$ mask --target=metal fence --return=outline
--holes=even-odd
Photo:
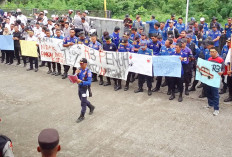
[[[23,11],[21,12],[28,17],[31,17],[35,14],[33,13],[37,13],[41,11],[46,10],[48,11],[47,17],[51,18],[51,15],[66,15],[68,14],[68,10],[60,10],[44,9],[39,9],[35,8],[33,9],[23,8],[19,8]],[[106,11],[106,12],[102,10],[89,10],[88,13],[89,11],[89,16],[101,17],[105,17],[105,13],[109,19],[110,17],[111,19],[111,11]],[[18,8],[0,8],[6,12],[12,12],[12,11],[16,12],[16,9]],[[73,16],[75,15],[75,11],[74,10]]]

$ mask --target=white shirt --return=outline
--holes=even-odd
[[[22,23],[24,23],[25,27],[27,22],[27,17],[26,16],[22,14],[23,15],[19,15],[17,16],[17,20],[21,20]]]
[[[82,23],[83,25],[83,30],[88,33],[90,28],[88,23],[86,22]]]
[[[45,15],[43,18],[43,24],[46,25],[48,24],[48,19]]]
[[[225,61],[225,65],[228,65],[229,62],[230,64],[231,60],[231,49],[229,49],[229,50],[226,57]]]
[[[42,28],[40,26],[39,29],[36,27],[34,27],[33,31],[34,29],[34,34],[37,38],[38,37],[40,36],[42,32]]]
[[[77,15],[75,15],[74,18],[73,23],[75,27],[75,28],[82,29],[82,26],[81,17]]]

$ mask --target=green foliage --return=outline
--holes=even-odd
[[[159,21],[164,21],[169,18],[170,18],[170,14],[176,14],[177,17],[181,16],[185,19],[186,5],[186,0],[141,0],[143,1],[135,0],[107,0],[107,9],[111,11],[114,18],[124,18],[125,14],[130,14],[133,20],[137,14],[142,16],[143,21],[149,20],[151,15],[155,15]],[[80,10],[95,10],[104,11],[104,0],[11,0],[11,3],[7,3],[4,7],[13,8],[32,8],[60,10],[74,9],[75,10],[79,9]],[[198,21],[200,17],[204,17],[209,22],[213,16],[216,16],[220,22],[225,23],[227,19],[227,17],[232,16],[232,0],[190,0],[189,11],[189,17],[195,17]]]

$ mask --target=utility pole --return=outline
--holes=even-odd
[[[107,4],[106,6],[106,0],[104,0],[104,6],[105,18],[107,18],[107,6],[106,8]]]
[[[186,19],[185,23],[186,29],[188,24],[188,22],[187,24],[188,20],[188,16],[189,4],[189,0],[187,0],[186,13]]]

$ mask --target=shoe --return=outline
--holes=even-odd
[[[28,68],[27,71],[29,71],[33,70],[33,68]]]
[[[167,82],[166,81],[160,86],[163,87],[167,86]]]
[[[153,90],[152,88],[152,92],[158,92],[160,89],[159,90],[156,86]]]
[[[195,87],[192,86],[189,90],[190,91],[196,91]]]
[[[66,79],[67,77],[67,73],[64,73],[62,79]]]
[[[201,94],[199,97],[200,98],[205,98],[206,96]]]
[[[221,89],[219,93],[219,94],[223,94],[226,93],[226,89]]]
[[[189,95],[189,90],[187,89],[185,89],[185,95]]]
[[[46,66],[42,64],[40,65],[38,66],[41,67]]]
[[[116,86],[114,90],[117,91],[121,89],[121,86]]]
[[[182,94],[181,92],[178,99],[178,102],[182,102],[183,101]]]
[[[95,106],[92,105],[91,109],[90,110],[89,115],[92,115],[94,110],[95,110]]]
[[[228,102],[232,101],[232,97],[228,97],[228,98],[224,100],[224,102]]]
[[[38,72],[38,68],[37,69],[36,67],[35,72]]]
[[[10,64],[6,62],[5,64]]]
[[[2,59],[1,63],[5,62],[3,61]]]
[[[219,110],[214,110],[213,115],[216,116],[219,114]]]
[[[173,92],[169,98],[169,100],[173,100],[175,98],[175,94]]]
[[[50,70],[48,70],[47,74],[51,74],[53,72]]]
[[[139,88],[133,92],[136,93],[143,92],[143,89],[142,88]]]
[[[14,63],[8,63],[8,65],[12,65]]]
[[[206,105],[205,107],[204,105],[204,108],[209,109],[213,108],[213,106]]]
[[[100,80],[99,85],[103,85],[104,84],[103,80]]]
[[[80,116],[76,121],[78,123],[84,120],[86,118],[84,116]]]
[[[24,64],[24,66],[25,68],[27,64]]]
[[[20,65],[20,63],[15,64],[18,65]]]
[[[56,71],[54,71],[50,74],[53,75],[57,74],[56,73]]]
[[[171,91],[169,91],[168,90],[167,95],[171,95]]]
[[[148,89],[148,96],[151,96],[152,94],[152,93],[151,89]]]
[[[112,85],[111,84],[111,82],[107,82],[103,85],[106,86]]]
[[[127,85],[124,87],[124,91],[127,91],[129,89],[129,85]]]
[[[54,75],[57,76],[61,75],[61,72],[58,72]]]
[[[202,88],[203,86],[202,82],[201,84],[196,87],[198,88]]]

